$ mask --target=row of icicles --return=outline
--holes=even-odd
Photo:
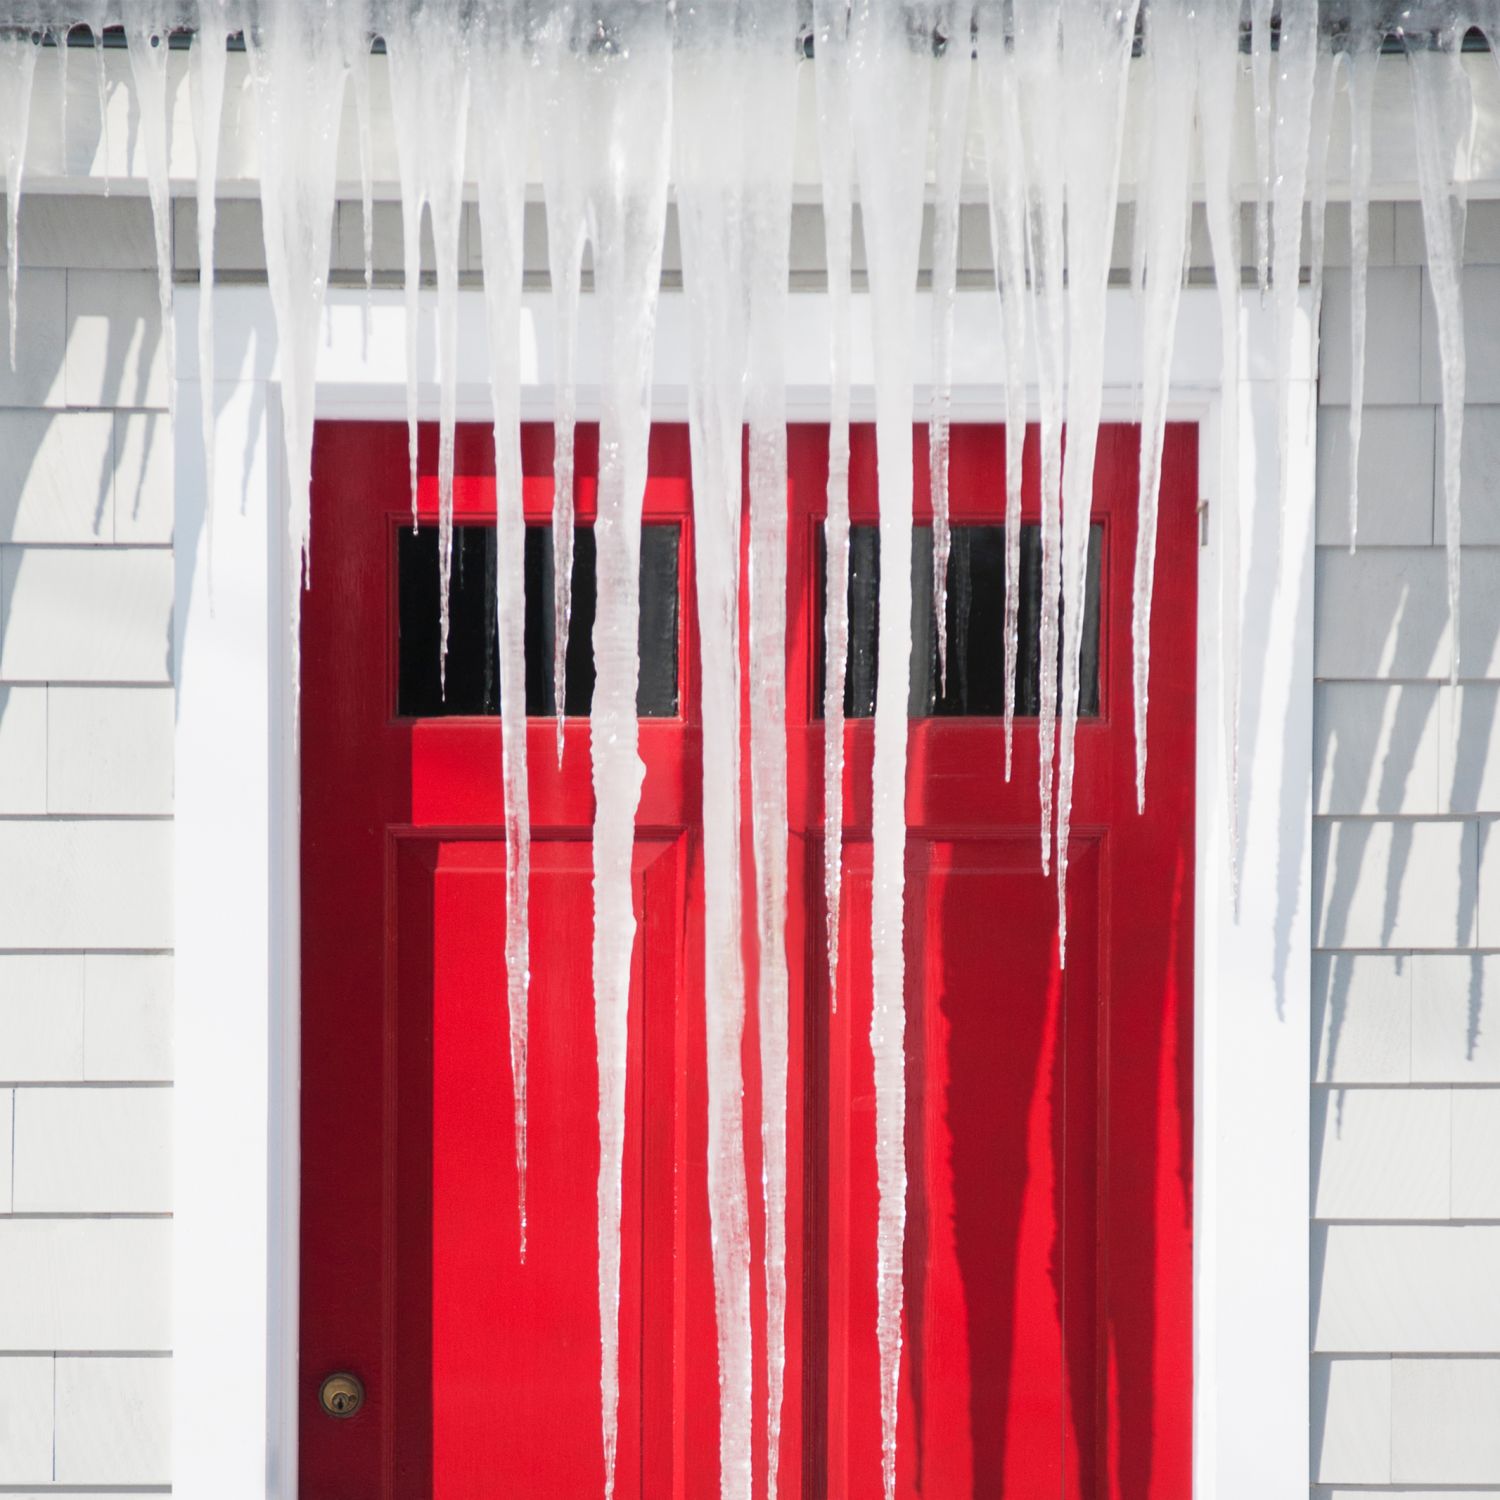
[[[775,1496],[784,1369],[788,969],[785,684],[786,402],[784,352],[799,20],[796,0],[12,0],[0,35],[0,150],[4,152],[14,361],[17,233],[31,87],[41,33],[124,21],[151,189],[164,313],[170,312],[167,37],[177,27],[196,34],[187,54],[196,145],[202,389],[212,390],[215,187],[227,40],[242,32],[254,80],[267,268],[279,333],[293,566],[304,566],[319,315],[323,305],[336,191],[336,151],[346,83],[359,121],[367,282],[370,280],[372,37],[385,39],[404,217],[408,359],[414,369],[421,211],[430,217],[437,266],[443,644],[451,547],[460,215],[466,184],[477,183],[495,422],[510,1043],[523,1257],[525,1256],[528,808],[523,664],[523,539],[519,453],[520,248],[530,125],[539,133],[558,341],[554,513],[557,704],[562,693],[571,579],[576,336],[585,245],[603,334],[592,718],[594,962],[600,1120],[598,1235],[605,1494],[614,1490],[631,851],[643,769],[636,749],[636,616],[653,338],[669,181],[674,185],[690,322],[692,474],[702,683],[709,1184],[720,1367],[722,1494],[746,1500],[752,1494],[750,1256],[740,1054],[746,1000],[739,873],[739,500],[743,428],[749,427],[751,784],[762,1068],[769,1492]],[[1239,372],[1240,207],[1234,189],[1236,83],[1247,66],[1253,93],[1257,279],[1274,300],[1286,432],[1305,201],[1310,202],[1313,330],[1321,291],[1330,119],[1344,73],[1350,125],[1353,318],[1348,530],[1356,530],[1375,63],[1404,15],[1373,3],[1321,25],[1317,0],[812,0],[815,77],[830,306],[830,469],[827,490],[826,955],[834,989],[840,914],[844,665],[848,638],[851,222],[861,204],[875,342],[881,567],[873,798],[873,1026],[877,1104],[878,1329],[885,1495],[893,1494],[900,1363],[905,1173],[903,892],[914,414],[928,420],[933,509],[936,627],[946,669],[947,466],[960,186],[971,110],[982,123],[1008,414],[1026,414],[1033,367],[1042,451],[1042,661],[1062,650],[1062,691],[1043,671],[1040,734],[1041,859],[1045,870],[1055,841],[1062,946],[1093,458],[1100,418],[1106,300],[1127,89],[1142,91],[1132,279],[1144,304],[1139,532],[1133,601],[1137,794],[1143,805],[1155,521],[1175,322],[1198,181],[1220,295],[1224,390]],[[1451,11],[1408,48],[1423,214],[1442,362],[1450,618],[1457,622],[1459,461],[1465,377],[1459,279],[1471,126],[1469,87],[1458,49],[1471,23],[1500,40],[1500,9]],[[1224,748],[1236,783],[1241,532],[1232,485],[1221,493]],[[1018,628],[1021,443],[1006,443],[1005,775],[1009,778]],[[928,410],[913,393],[915,288],[928,163],[934,158],[933,370]],[[1235,472],[1236,402],[1223,403],[1225,473]],[[201,407],[209,475],[214,468],[212,401]],[[414,375],[407,396],[414,484],[417,410]]]

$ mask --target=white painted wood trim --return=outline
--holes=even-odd
[[[179,290],[175,653],[177,668],[176,938],[177,964],[174,1493],[189,1500],[292,1500],[296,1492],[298,1114],[298,770],[290,692],[279,399],[273,317],[264,287],[225,287],[216,292],[218,451],[212,608],[203,563],[203,457],[198,425],[197,292]],[[1209,543],[1200,549],[1195,1124],[1195,1494],[1202,1500],[1251,1500],[1308,1486],[1309,962],[1314,391],[1307,337],[1300,339],[1285,525],[1277,567],[1274,318],[1254,294],[1243,299],[1242,451],[1237,474],[1220,475],[1218,316],[1213,292],[1185,293],[1172,377],[1173,416],[1200,422],[1201,493],[1210,501]],[[1228,789],[1220,737],[1216,524],[1226,483],[1257,522],[1247,548],[1242,897],[1237,920],[1227,890],[1223,847]],[[320,416],[404,417],[404,325],[399,293],[333,293],[326,321],[318,390]],[[994,294],[963,293],[957,319],[955,417],[996,421],[1004,410]],[[788,355],[792,420],[826,418],[827,298],[795,297]],[[1133,418],[1139,361],[1139,305],[1125,292],[1110,294],[1106,414]],[[687,334],[681,295],[663,295],[656,346],[655,414],[664,421],[685,416]],[[551,416],[550,299],[526,298],[521,361],[527,418]],[[463,420],[490,420],[479,293],[465,292],[474,313],[460,317],[459,408]],[[855,417],[872,412],[868,303],[856,298]],[[597,405],[598,331],[586,298],[580,365],[584,415]],[[421,405],[425,419],[436,415],[431,297],[423,294]],[[927,298],[919,300],[917,381],[928,379]]]

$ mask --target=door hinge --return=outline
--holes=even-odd
[[[1199,525],[1199,547],[1206,547],[1209,542],[1209,502],[1206,498],[1199,501],[1197,509]]]

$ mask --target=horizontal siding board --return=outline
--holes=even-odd
[[[29,1087],[16,1090],[15,1110],[13,1210],[19,1213],[162,1213],[171,1211],[171,1090],[157,1087],[63,1088]]]
[[[1405,1083],[1411,1081],[1412,963],[1411,955],[1315,953],[1312,959],[1313,1017],[1315,1046],[1314,1081],[1318,1083]]]
[[[1313,1214],[1322,1219],[1432,1220],[1449,1218],[1452,1208],[1450,1190],[1453,1114],[1449,1090],[1445,1089],[1314,1089],[1312,1105]]]
[[[120,545],[163,545],[172,542],[174,526],[174,460],[170,417],[161,412],[115,412],[114,417],[114,476],[115,480],[114,539]]]
[[[72,1081],[83,1077],[84,1029],[84,957],[79,954],[0,954],[0,1081]]]
[[[171,681],[172,557],[167,549],[90,549],[4,547],[0,549],[0,586],[3,590],[3,633],[0,637],[0,679],[13,682],[88,683],[167,683]]]
[[[1434,540],[1435,409],[1430,406],[1382,409],[1362,426],[1356,539],[1360,546],[1429,546]],[[1349,539],[1348,512],[1350,432],[1348,408],[1325,407],[1320,411],[1317,438],[1316,540],[1320,546],[1347,546]]]
[[[91,1081],[170,1081],[173,1076],[173,960],[170,954],[87,954],[84,959],[84,1026],[82,1076]]]
[[[1500,684],[1469,683],[1440,689],[1438,708],[1439,760],[1439,810],[1445,813],[1500,813]]]
[[[47,811],[59,815],[170,815],[173,809],[173,770],[175,699],[171,687],[52,686],[47,693]]]
[[[1500,955],[1420,954],[1411,957],[1412,993],[1412,1081],[1417,1083],[1500,1084],[1500,1010]]]
[[[16,368],[12,371],[8,358],[0,358],[0,408],[59,408],[67,405],[66,360],[68,325],[68,274],[62,269],[23,270],[19,279],[16,354]],[[8,345],[10,324],[8,306],[0,298],[0,339]]]
[[[0,822],[0,949],[166,949],[172,941],[172,826],[166,821],[52,821]]]
[[[1315,557],[1314,634],[1314,675],[1327,680],[1446,679],[1450,671],[1451,647],[1445,565],[1442,550],[1430,547],[1369,549],[1350,554],[1345,547],[1319,547]]]
[[[1423,288],[1421,271],[1416,266],[1391,268],[1371,267],[1368,280],[1368,307],[1380,310],[1367,321],[1365,400],[1370,407],[1390,405],[1412,406],[1423,402],[1422,349]],[[1350,399],[1350,272],[1338,268],[1327,271],[1319,356],[1319,401],[1325,405],[1347,407]]]
[[[1452,1212],[1455,1218],[1500,1220],[1500,1089],[1459,1089],[1452,1092]]]
[[[1416,1224],[1332,1224],[1313,1227],[1313,1335],[1315,1351],[1329,1353],[1500,1353],[1500,1260],[1500,1225]]]
[[[1312,853],[1315,943],[1323,948],[1464,948],[1475,943],[1478,869],[1478,832],[1474,822],[1436,821],[1323,820],[1314,825]]]
[[[1438,684],[1390,684],[1370,682],[1324,682],[1314,688],[1314,810],[1321,815],[1431,815],[1440,811],[1439,782],[1440,747],[1439,692]]]
[[[26,1295],[0,1297],[0,1348],[18,1350],[106,1351],[163,1351],[170,1348],[170,1220],[113,1218],[109,1219],[0,1219],[0,1287],[26,1287]]]
[[[164,1358],[113,1358],[59,1357],[57,1361],[56,1419],[56,1481],[61,1484],[106,1483],[116,1485],[163,1483],[170,1478],[171,1390],[172,1362]]]
[[[0,1355],[0,1485],[45,1483],[52,1478],[53,1434],[54,1360],[50,1354]]]
[[[1313,1358],[1311,1373],[1311,1474],[1315,1482],[1383,1484],[1390,1480],[1391,1360]]]
[[[47,741],[46,736],[46,689],[41,686],[0,685],[0,815],[37,815],[46,812]]]
[[[1392,1362],[1391,1449],[1392,1480],[1401,1483],[1472,1485],[1500,1482],[1500,1360],[1444,1359],[1397,1359]]]
[[[114,416],[109,412],[0,411],[0,450],[6,457],[0,468],[0,542],[22,544],[108,545],[114,538]]]
[[[165,410],[168,403],[167,359],[154,271],[68,270],[67,275],[66,404],[72,407],[103,408],[151,408]]]

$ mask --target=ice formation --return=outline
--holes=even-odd
[[[241,33],[255,93],[268,285],[278,327],[292,565],[305,570],[319,317],[328,273],[345,84],[353,84],[367,285],[373,280],[371,43],[386,50],[402,201],[414,497],[423,209],[432,226],[440,414],[438,465],[444,643],[450,558],[460,226],[466,178],[478,184],[497,476],[497,622],[506,839],[506,984],[522,1253],[525,1253],[529,787],[525,734],[519,341],[523,213],[532,142],[539,147],[556,339],[553,353],[554,706],[562,756],[574,528],[574,424],[585,253],[601,336],[595,685],[589,732],[595,802],[593,975],[599,1088],[598,1301],[606,1495],[614,1489],[626,1039],[634,922],[630,857],[643,772],[635,713],[640,543],[652,346],[670,184],[676,190],[693,375],[689,403],[700,651],[709,1190],[719,1351],[721,1482],[726,1497],[758,1491],[753,1473],[751,1184],[747,1181],[742,1042],[748,1004],[744,948],[753,945],[761,1074],[768,1492],[774,1496],[784,1386],[787,1050],[793,1004],[785,947],[787,886],[787,287],[798,44],[813,52],[830,323],[822,865],[830,1003],[837,1004],[848,634],[852,211],[860,203],[869,279],[882,562],[873,778],[873,1026],[878,1327],[885,1492],[894,1487],[905,1214],[903,927],[918,246],[924,199],[934,202],[928,441],[939,669],[946,675],[947,479],[960,190],[972,91],[982,142],[1005,390],[1004,774],[1010,777],[1019,649],[1022,433],[1037,415],[1042,524],[1038,801],[1041,865],[1056,854],[1060,943],[1066,942],[1068,852],[1092,481],[1103,381],[1104,320],[1127,93],[1139,96],[1132,278],[1141,291],[1142,461],[1132,614],[1137,797],[1148,798],[1150,614],[1164,425],[1192,198],[1205,208],[1220,314],[1223,387],[1240,375],[1241,162],[1254,161],[1254,265],[1278,338],[1278,416],[1285,432],[1301,315],[1297,279],[1310,264],[1314,339],[1324,260],[1325,156],[1348,84],[1352,316],[1348,538],[1357,530],[1376,61],[1388,28],[1404,42],[1441,367],[1450,618],[1458,620],[1464,326],[1460,315],[1467,177],[1474,111],[1459,49],[1469,26],[1500,32],[1500,12],[1459,0],[1432,24],[1366,0],[0,0],[0,153],[4,153],[12,365],[31,82],[42,37],[87,25],[93,36],[102,128],[107,128],[102,29],[124,23],[159,259],[163,316],[171,315],[169,38],[191,30],[189,115],[196,143],[203,444],[213,474],[214,183],[229,37]],[[1237,787],[1242,521],[1233,484],[1217,492],[1223,754]],[[742,687],[747,687],[754,933],[747,933],[740,878]],[[741,684],[742,493],[749,487],[749,684]],[[1238,411],[1224,404],[1219,443],[1224,474],[1234,474]],[[1231,796],[1228,857],[1238,872],[1237,793]],[[1253,102],[1237,141],[1240,83]]]

